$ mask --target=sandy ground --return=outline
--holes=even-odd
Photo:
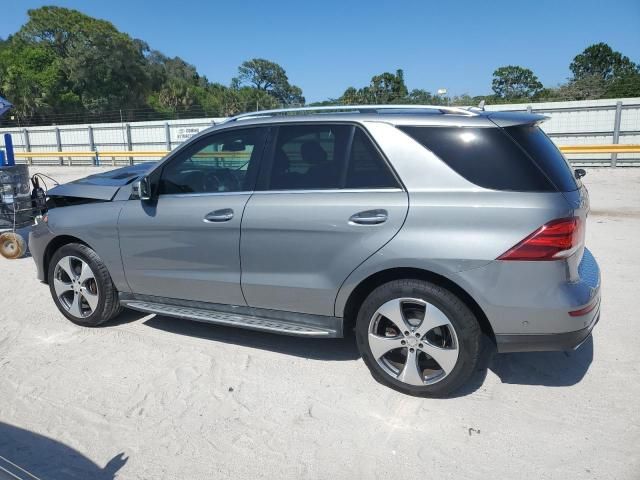
[[[576,352],[495,355],[488,370],[479,372],[473,383],[453,399],[437,400],[412,398],[383,387],[372,379],[351,341],[298,339],[193,323],[164,317],[129,313],[107,327],[93,330],[76,327],[56,311],[46,286],[37,283],[32,259],[0,260],[0,455],[44,478],[112,479],[311,478],[352,479],[356,478],[575,479],[640,479],[640,324],[637,305],[640,268],[640,169],[590,170],[585,180],[590,189],[593,209],[588,229],[588,244],[599,261],[603,274],[603,315],[592,339]],[[89,168],[48,167],[40,169],[65,181],[88,174]],[[0,460],[0,468],[14,468]]]

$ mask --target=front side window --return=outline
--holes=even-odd
[[[361,129],[350,125],[329,124],[327,125],[292,125],[279,127],[273,152],[272,164],[267,188],[271,190],[335,189],[350,188],[398,188],[398,183],[384,160],[366,135]]]
[[[197,141],[185,150],[164,168],[160,182],[160,194],[218,193],[244,191],[253,188],[248,183],[248,173],[259,157],[262,150],[263,140],[262,128],[251,128],[218,133]]]

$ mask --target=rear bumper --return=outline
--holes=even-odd
[[[597,262],[586,247],[578,264],[573,257],[564,261],[546,262],[495,262],[483,267],[458,274],[462,281],[461,286],[468,289],[487,317],[492,327],[499,352],[558,351],[572,350],[587,339],[600,317],[600,272]]]
[[[600,319],[600,307],[598,306],[595,318],[591,324],[587,327],[576,331],[545,335],[496,335],[497,351],[501,353],[526,352],[553,351],[565,351],[574,350],[580,347],[589,337],[593,329]]]

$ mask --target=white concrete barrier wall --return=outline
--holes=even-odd
[[[67,156],[64,152],[96,150],[101,164],[124,164],[129,162],[128,158],[110,158],[99,153],[110,151],[151,151],[172,149],[199,131],[221,122],[225,118],[202,118],[162,121],[155,121],[124,123],[107,123],[84,125],[69,125],[0,129],[0,134],[11,132],[16,152],[42,152],[61,151],[60,155],[45,158],[39,157],[33,159],[33,164],[92,164],[92,158]],[[619,136],[618,144],[640,144],[640,98],[599,100],[499,105],[489,105],[485,108],[490,111],[530,111],[551,117],[541,125],[557,145],[614,144],[614,133],[616,109],[620,108]],[[577,164],[610,165],[612,154],[569,154],[569,160]],[[640,153],[618,153],[617,165],[640,165]],[[133,161],[150,161],[149,157],[134,157]],[[4,139],[0,136],[0,148],[4,147]]]
[[[0,129],[0,134],[11,133],[16,152],[43,152],[60,151],[60,155],[48,157],[37,157],[33,159],[33,164],[58,164],[62,162],[80,165],[93,163],[92,158],[67,156],[64,152],[97,151],[101,164],[113,164],[129,163],[128,157],[114,159],[100,155],[100,151],[160,151],[174,148],[193,135],[224,120],[224,118],[200,118],[198,119],[188,119],[123,123],[106,123],[77,125],[43,126],[22,128]],[[133,156],[134,161],[148,161],[154,158]],[[4,147],[4,136],[0,140],[0,148]]]
[[[524,104],[492,105],[485,107],[491,111],[530,111],[548,116],[549,120],[542,124],[542,128],[553,140],[558,145],[587,145],[610,144],[614,143],[613,139],[617,104],[621,103],[619,134],[618,144],[640,144],[640,98],[624,98],[622,99],[612,99]],[[612,154],[571,154],[566,156],[573,162],[577,163],[598,160],[603,164],[610,162]],[[617,165],[624,165],[637,162],[640,166],[640,154],[634,153],[617,153]]]

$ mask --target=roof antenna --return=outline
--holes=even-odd
[[[478,105],[478,108],[482,110],[483,111],[485,111],[485,101],[484,99],[480,101]]]

